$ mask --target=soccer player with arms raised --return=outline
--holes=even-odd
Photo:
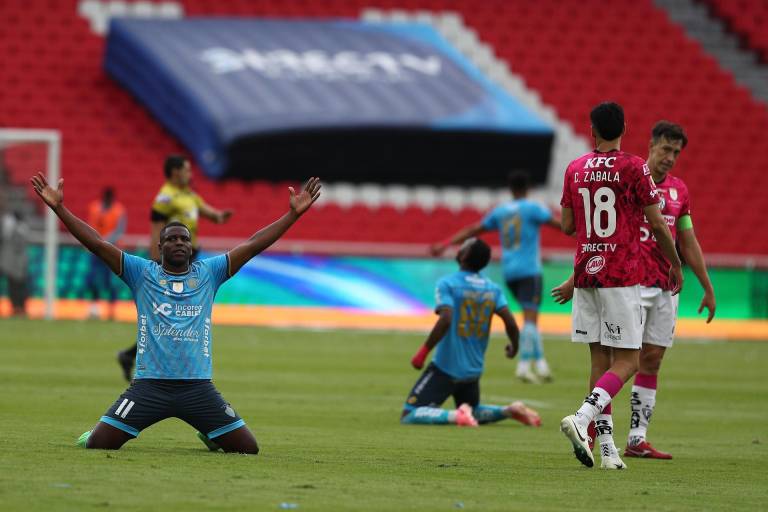
[[[577,412],[562,419],[561,430],[569,440],[579,461],[590,468],[594,465],[594,458],[588,444],[587,433],[589,423],[595,421],[603,469],[621,469],[626,467],[618,454],[612,437],[611,400],[637,371],[643,334],[640,286],[644,273],[638,233],[645,217],[664,254],[670,262],[669,281],[672,293],[677,293],[682,285],[681,263],[668,228],[659,208],[659,198],[648,168],[641,158],[620,151],[621,138],[626,128],[623,109],[619,104],[606,102],[596,106],[590,113],[595,150],[571,162],[565,173],[562,201],[562,229],[567,234],[577,234],[577,244],[574,268],[575,291],[572,312],[572,341],[589,344],[591,360],[590,392]]]
[[[460,270],[441,279],[436,288],[436,312],[439,317],[427,339],[411,361],[413,368],[421,369],[429,352],[437,345],[436,356],[417,381],[406,400],[401,416],[402,424],[455,424],[461,426],[476,426],[480,423],[488,423],[510,418],[527,425],[541,426],[539,414],[517,401],[505,407],[493,405],[480,404],[479,380],[482,375],[492,316],[497,313],[503,321],[509,341],[505,351],[508,358],[514,357],[518,351],[519,331],[500,288],[480,273],[490,260],[491,249],[482,239],[470,238],[463,243],[456,257]],[[449,410],[439,407],[449,396],[453,396],[457,409]]]
[[[320,196],[319,178],[311,178],[298,194],[289,186],[289,211],[277,220],[225,254],[191,263],[193,246],[190,229],[178,221],[167,224],[158,235],[162,264],[125,253],[102,238],[94,229],[71,213],[63,204],[63,179],[55,189],[48,185],[41,172],[31,179],[34,190],[82,245],[98,257],[131,288],[136,303],[138,352],[136,373],[130,386],[107,411],[94,428],[81,436],[77,444],[87,448],[118,449],[126,442],[137,437],[142,430],[166,418],[177,416],[201,432],[209,448],[220,448],[227,452],[258,453],[256,440],[244,422],[218,392],[212,382],[212,338],[210,321],[214,297],[218,287],[250,260],[280,238]]]
[[[183,223],[190,231],[193,250],[192,259],[195,259],[200,250],[197,233],[199,217],[204,217],[218,224],[222,224],[228,221],[232,214],[232,210],[219,210],[210,205],[198,194],[191,188],[192,173],[189,159],[181,155],[168,155],[165,160],[163,169],[166,180],[158,192],[151,207],[150,217],[151,223],[150,246],[150,259],[160,262],[159,241],[159,234],[166,224],[174,221]],[[132,369],[137,355],[137,347],[134,343],[132,347],[118,352],[117,360],[122,369],[125,380],[130,381]]]
[[[642,282],[641,295],[644,312],[643,343],[640,354],[639,369],[632,388],[630,404],[631,410],[630,429],[624,456],[660,459],[671,459],[672,455],[655,449],[646,439],[647,430],[655,406],[658,374],[666,349],[672,346],[678,307],[679,296],[673,294],[668,274],[669,263],[646,221],[640,227],[640,247],[645,259],[645,276]],[[707,323],[711,322],[715,314],[716,305],[713,287],[708,275],[702,251],[694,232],[690,209],[690,199],[687,187],[682,179],[670,174],[688,141],[682,126],[666,121],[658,121],[652,129],[647,163],[661,199],[661,210],[673,236],[677,238],[683,258],[690,266],[705,292],[697,312],[708,309]],[[559,303],[566,303],[573,295],[573,279],[569,280],[552,290],[552,294]]]

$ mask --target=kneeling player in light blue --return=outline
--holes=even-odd
[[[63,179],[56,189],[50,187],[41,173],[31,179],[35,191],[56,214],[71,233],[89,250],[98,257],[131,288],[137,307],[137,340],[136,373],[129,387],[104,414],[94,429],[81,435],[77,444],[87,448],[118,449],[126,442],[137,437],[142,430],[166,418],[177,417],[194,427],[209,449],[252,454],[259,452],[256,439],[229,403],[224,400],[211,381],[213,343],[210,320],[215,293],[222,284],[252,258],[275,242],[320,196],[320,182],[312,177],[298,196],[290,186],[289,212],[224,255],[191,262],[193,248],[189,228],[178,222],[171,222],[161,230],[159,245],[162,264],[125,253],[104,239],[93,229],[63,206]]]
[[[496,313],[504,322],[509,342],[506,348],[506,356],[513,359],[518,349],[519,330],[500,288],[480,273],[490,260],[490,247],[481,240],[472,238],[465,241],[458,253],[459,272],[445,277],[438,282],[436,292],[436,313],[440,316],[426,341],[410,362],[414,368],[421,369],[428,353],[437,345],[435,357],[413,387],[402,411],[401,422],[405,424],[456,424],[462,426],[476,426],[480,423],[494,422],[510,418],[527,425],[541,426],[539,414],[518,401],[506,406],[480,404],[479,380],[482,374],[492,315]],[[456,407],[455,411],[439,408],[449,396],[453,396]]]

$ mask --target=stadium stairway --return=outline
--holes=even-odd
[[[763,62],[768,63],[768,25],[768,4],[763,0],[700,0],[711,8],[715,14],[725,21],[734,32],[741,36],[746,45],[759,53]]]
[[[167,16],[232,15],[299,17],[359,17],[366,8],[412,12],[456,12],[515,74],[581,136],[588,136],[588,108],[609,97],[625,105],[629,127],[623,149],[645,156],[650,128],[657,119],[671,119],[684,125],[691,138],[676,171],[691,188],[697,233],[707,253],[768,254],[768,239],[756,235],[763,226],[758,207],[767,187],[768,152],[763,151],[761,137],[768,129],[768,109],[726,71],[659,8],[650,1],[618,0],[608,8],[597,0],[567,2],[547,0],[537,2],[490,0],[483,2],[464,0],[292,0],[283,2],[188,0],[172,3]],[[84,2],[44,0],[10,0],[0,3],[3,90],[0,96],[0,126],[56,128],[63,133],[62,169],[66,180],[67,202],[76,214],[84,215],[88,202],[97,197],[104,186],[113,185],[129,212],[128,232],[144,236],[148,231],[148,208],[162,180],[161,162],[166,154],[185,151],[138,103],[104,74],[101,65],[104,40],[88,18],[80,15]],[[406,191],[407,199],[392,193],[389,200],[344,203],[325,200],[288,235],[293,239],[403,243],[427,243],[446,236],[464,224],[478,220],[487,204],[457,201],[455,191],[438,190],[433,193],[450,202],[419,203],[417,191]],[[202,234],[236,238],[246,236],[285,210],[288,183],[214,183],[195,171],[195,187],[214,206],[235,208],[236,214],[228,225],[201,227]],[[31,156],[22,150],[5,153],[11,181],[25,183]],[[544,231],[544,247],[570,249],[573,242],[555,232]],[[144,2],[89,2],[89,10],[100,5],[119,12],[140,3],[151,15]],[[601,24],[595,25],[593,12],[601,11]]]
[[[671,19],[685,28],[687,35],[700,43],[706,51],[716,58],[719,64],[725,69],[731,72],[739,83],[750,89],[754,96],[768,104],[768,66],[757,51],[749,51],[743,43],[745,35],[731,32],[728,23],[717,17],[711,15],[712,11],[707,5],[693,0],[655,0],[656,4],[666,9]]]

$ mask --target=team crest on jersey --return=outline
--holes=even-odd
[[[597,255],[590,258],[587,262],[585,267],[585,271],[589,274],[595,274],[601,270],[605,265],[605,258],[601,255]]]
[[[161,286],[166,286],[167,284],[167,280],[165,279],[161,279],[158,281]]]
[[[183,292],[184,288],[184,286],[183,282],[177,281],[173,281],[172,284],[172,289],[175,293],[179,293]]]
[[[669,191],[670,196],[672,200],[677,200],[678,198],[678,192],[676,188],[670,188]]]
[[[192,279],[187,280],[187,284],[188,288],[193,289],[197,287],[198,285],[198,280],[194,278],[190,278]]]

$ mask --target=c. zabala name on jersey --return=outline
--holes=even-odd
[[[614,252],[617,246],[617,243],[582,243],[581,246],[581,253],[594,252]]]
[[[581,176],[579,172],[574,172],[574,182],[579,183],[585,183],[598,181],[603,182],[620,182],[620,174],[616,171],[594,170],[596,171],[582,171]]]

